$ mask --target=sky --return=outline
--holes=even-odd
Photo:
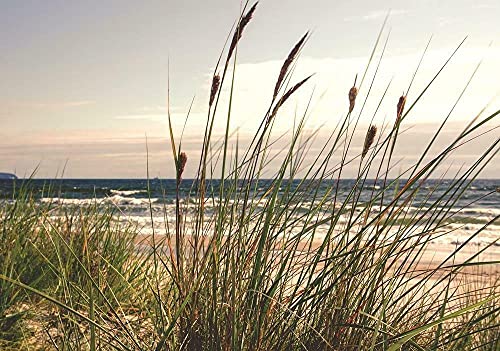
[[[169,146],[167,116],[167,81],[170,76],[170,103],[175,133],[180,135],[189,106],[193,103],[184,134],[184,148],[194,160],[202,140],[211,75],[228,33],[240,13],[240,0],[135,1],[131,0],[72,1],[0,0],[0,172],[16,172],[20,177],[37,170],[36,177],[51,178],[62,175],[67,178],[144,178],[146,174],[146,143],[149,150],[149,172],[151,176],[171,177],[175,174]],[[371,118],[379,125],[394,118],[398,98],[407,89],[422,53],[431,37],[430,46],[408,96],[410,105],[444,62],[466,36],[466,41],[447,67],[405,120],[407,137],[398,144],[396,155],[404,164],[416,159],[438,125],[447,115],[481,59],[481,67],[450,117],[450,122],[435,148],[444,147],[486,105],[485,115],[500,109],[500,3],[496,0],[412,0],[400,1],[262,0],[238,47],[231,127],[243,141],[251,137],[267,108],[281,64],[295,42],[309,29],[312,33],[298,62],[292,81],[297,81],[309,74],[316,74],[288,104],[276,120],[276,135],[289,131],[294,115],[303,113],[310,98],[308,131],[319,127],[319,144],[345,115],[348,106],[347,93],[357,74],[361,77],[386,14],[392,12],[358,100],[366,96],[384,42],[388,38],[386,50],[360,121],[360,130],[365,130]],[[446,162],[452,171],[471,161],[500,135],[497,128],[471,143]],[[500,171],[497,159],[484,170],[483,177],[496,178]],[[221,108],[215,134],[222,135],[225,110]],[[377,105],[389,82],[388,92],[376,114]],[[195,162],[188,163],[187,175],[194,175]],[[492,128],[498,126],[498,118],[488,125]],[[224,85],[224,96],[228,96],[229,86]]]

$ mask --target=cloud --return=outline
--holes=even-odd
[[[95,104],[95,101],[91,100],[83,100],[81,101],[75,101],[63,102],[50,104],[43,104],[39,106],[52,107],[74,107],[90,105]]]
[[[476,115],[499,91],[496,77],[500,74],[500,48],[480,48],[468,47],[460,50],[411,111],[408,119],[409,123],[436,123],[446,117],[464,87],[478,62],[484,58],[483,64],[450,118],[454,121],[467,121]],[[300,118],[307,108],[310,116],[309,124],[315,127],[322,125],[335,125],[337,121],[345,117],[348,104],[347,94],[357,73],[359,86],[367,61],[367,57],[329,58],[301,57],[298,63],[290,84],[293,84],[311,73],[317,74],[305,85],[284,105],[275,123],[276,130],[282,132],[290,129],[296,116]],[[237,68],[231,116],[231,128],[241,127],[242,133],[252,133],[258,126],[268,108],[276,78],[282,64],[281,60],[251,63],[240,63]],[[360,124],[367,124],[373,117],[376,123],[395,118],[396,104],[402,92],[406,92],[420,58],[421,51],[403,55],[386,52],[361,115]],[[411,105],[447,59],[454,48],[428,50],[413,84],[408,99],[407,106]],[[373,77],[379,57],[375,57],[361,88],[354,114],[359,114]],[[218,109],[219,116],[216,130],[223,130],[229,94],[229,83],[223,86],[222,100]],[[384,91],[390,81],[390,86],[384,99],[378,107]],[[492,104],[486,113],[498,107],[498,98]],[[311,94],[313,99],[309,105]]]
[[[157,112],[166,113],[166,107],[164,106],[157,105],[155,106],[144,106],[139,110],[146,113],[150,113],[154,112],[159,113]]]
[[[308,127],[315,128],[322,126],[333,127],[345,117],[348,104],[347,94],[357,73],[359,84],[367,62],[367,57],[321,58],[304,56],[300,58],[290,84],[292,85],[311,73],[317,74],[284,105],[275,121],[275,133],[285,133],[291,129],[295,119],[302,117],[306,110],[309,116]],[[479,60],[484,57],[484,63],[452,115],[450,121],[469,121],[499,92],[496,78],[500,72],[500,48],[478,48],[470,47],[461,49],[408,116],[408,123],[437,123],[446,117]],[[230,133],[238,133],[240,138],[247,137],[255,132],[268,109],[276,79],[282,64],[282,59],[259,62],[242,62],[237,65],[230,124]],[[376,124],[389,123],[395,116],[396,104],[402,92],[406,92],[410,81],[422,53],[416,52],[402,54],[386,53],[361,115],[360,126],[366,125],[373,119]],[[158,136],[168,134],[168,117],[164,106],[146,106],[127,113],[113,116],[118,122],[117,128],[128,128],[138,135]],[[431,50],[426,55],[409,94],[407,106],[411,105],[449,56],[454,48]],[[196,99],[184,131],[184,138],[199,138],[203,133],[207,117],[207,107],[205,99]],[[226,80],[217,111],[213,132],[216,136],[225,133],[230,85]],[[187,108],[171,106],[174,135],[180,135],[186,121]],[[377,54],[361,88],[355,113],[359,115],[379,58]],[[207,75],[200,95],[207,96],[211,77]],[[390,86],[384,100],[380,103],[383,93],[390,81]],[[498,107],[498,98],[490,105],[490,110]]]
[[[164,114],[135,114],[123,115],[115,116],[114,119],[119,120],[148,120],[152,121],[163,122],[168,121],[168,117],[166,113],[162,113]]]
[[[498,9],[500,7],[499,5],[487,4],[475,3],[471,5],[472,8],[477,9]]]
[[[358,16],[352,16],[344,18],[344,21],[348,22],[357,21],[370,21],[377,20],[383,18],[388,14],[391,16],[403,15],[408,13],[408,10],[398,9],[394,10],[378,10],[372,11],[366,14]]]
[[[9,102],[3,103],[6,105],[17,108],[46,109],[51,109],[68,108],[84,106],[92,105],[97,102],[93,100],[77,100],[75,101],[66,101],[44,102]]]
[[[439,17],[436,19],[439,27],[443,27],[447,26],[456,22],[457,20],[450,17]]]
[[[119,115],[114,117],[115,120],[132,121],[150,121],[157,122],[164,125],[168,125],[168,116],[166,112],[164,113],[129,114],[123,115]],[[198,126],[205,123],[206,119],[206,112],[190,112],[188,116],[187,116],[187,112],[174,112],[170,113],[173,124],[178,126],[182,126],[187,117],[189,122],[192,127],[193,123]]]

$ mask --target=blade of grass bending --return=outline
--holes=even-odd
[[[174,137],[170,110],[170,67],[169,60],[168,58],[167,65],[168,76],[167,79],[167,114],[169,131],[171,146],[175,164],[176,172],[177,174],[178,168],[178,164],[177,155]]]

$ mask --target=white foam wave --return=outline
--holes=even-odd
[[[117,205],[137,205],[137,206],[149,204],[149,202],[154,203],[158,201],[160,199],[156,198],[142,198],[126,197],[119,195],[115,195],[104,199],[106,200],[105,201],[111,202]]]
[[[64,198],[55,197],[51,198],[41,198],[40,201],[44,203],[58,204],[67,205],[86,205],[99,203],[101,201],[98,199],[93,198],[85,199],[78,199]]]
[[[136,194],[145,193],[148,191],[144,190],[120,190],[112,189],[109,191],[113,194],[123,196],[128,196]]]
[[[39,201],[46,203],[54,203],[66,205],[78,205],[76,206],[84,205],[110,203],[117,205],[123,205],[142,206],[147,205],[151,200],[151,203],[155,203],[160,199],[156,198],[140,198],[126,197],[119,195],[109,196],[111,197],[101,198],[76,199],[53,197],[55,198],[43,198]]]

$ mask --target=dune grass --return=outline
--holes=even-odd
[[[167,235],[152,234],[147,251],[136,250],[138,229],[121,225],[114,210],[99,203],[73,208],[54,203],[41,204],[33,199],[27,184],[18,190],[13,201],[3,204],[0,211],[0,347],[4,349],[122,350],[498,350],[500,337],[499,278],[497,272],[481,278],[480,273],[498,266],[498,262],[477,259],[499,242],[486,243],[465,259],[458,260],[469,244],[499,218],[493,218],[456,247],[440,262],[430,266],[420,264],[425,251],[444,234],[447,224],[455,221],[454,205],[498,152],[499,138],[492,138],[488,147],[449,181],[440,183],[442,192],[435,201],[433,190],[425,187],[425,180],[444,177],[440,165],[482,133],[486,138],[499,111],[484,117],[481,111],[447,147],[431,155],[431,147],[447,124],[447,116],[417,162],[389,179],[405,119],[449,62],[445,61],[427,87],[407,100],[408,91],[396,101],[388,125],[369,127],[364,140],[354,138],[366,101],[357,100],[364,89],[368,100],[375,76],[368,82],[368,66],[381,64],[372,59],[380,47],[381,29],[363,76],[355,80],[346,100],[345,118],[336,126],[311,163],[305,161],[317,133],[306,130],[308,111],[296,119],[286,147],[278,152],[271,148],[276,139],[272,126],[283,105],[311,78],[294,79],[292,73],[309,34],[304,35],[288,54],[279,73],[271,101],[250,144],[242,148],[231,135],[231,107],[238,45],[256,10],[256,5],[245,8],[228,41],[227,56],[221,55],[214,71],[205,131],[199,159],[192,159],[182,150],[182,140],[169,119],[171,146],[177,172],[176,219],[167,223]],[[224,84],[230,88],[229,105],[223,140],[214,140],[214,125]],[[339,194],[339,182],[347,166],[359,169],[355,184],[348,194]],[[196,177],[187,193],[179,191],[187,161],[198,165]],[[419,211],[410,211],[417,195],[425,194]],[[361,201],[361,192],[371,192],[369,201]],[[270,160],[281,162],[279,168],[270,167]],[[360,146],[362,151],[353,157],[352,148]],[[378,189],[368,176],[375,172]],[[263,178],[272,173],[272,181]],[[332,161],[340,155],[341,162]]]

